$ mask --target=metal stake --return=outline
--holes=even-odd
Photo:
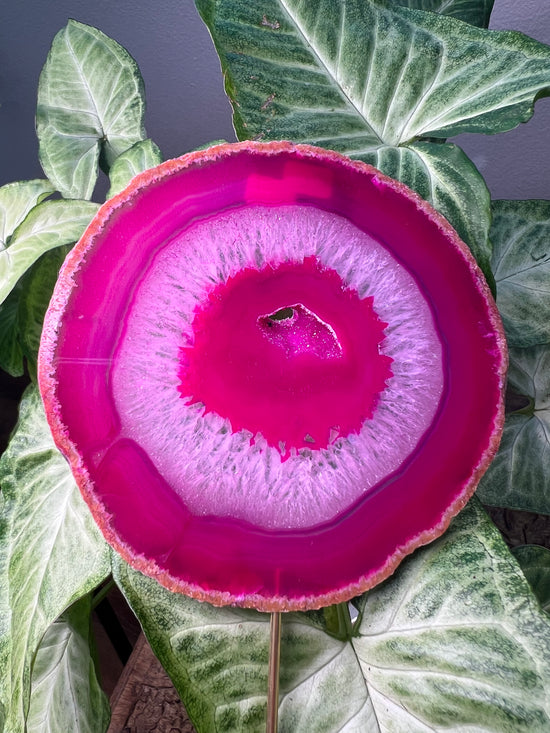
[[[269,655],[268,678],[267,720],[266,733],[277,733],[278,727],[278,709],[279,687],[280,654],[281,634],[281,612],[272,612],[270,622],[270,642]]]

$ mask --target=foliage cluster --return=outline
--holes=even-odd
[[[196,0],[219,54],[238,139],[290,139],[331,148],[368,162],[409,185],[447,217],[471,249],[495,291],[510,347],[509,383],[524,407],[508,414],[500,450],[474,498],[443,537],[408,558],[390,579],[354,601],[358,614],[355,624],[339,624],[335,610],[288,615],[283,622],[280,728],[287,731],[424,731],[448,728],[502,732],[550,731],[550,552],[542,547],[519,548],[514,558],[479,503],[550,513],[550,304],[550,201],[493,201],[480,174],[461,148],[446,139],[462,132],[499,133],[530,119],[536,99],[550,90],[550,48],[518,33],[487,31],[492,0]],[[264,729],[267,683],[268,617],[253,611],[214,608],[171,593],[135,571],[110,551],[94,524],[64,460],[53,443],[35,383],[37,354],[43,318],[63,258],[99,208],[91,201],[100,167],[110,178],[109,198],[124,187],[134,174],[161,162],[161,153],[143,130],[144,89],[137,65],[122,47],[95,29],[72,20],[56,36],[40,79],[36,120],[44,180],[14,182],[0,189],[0,367],[14,376],[29,372],[33,381],[21,401],[19,421],[0,465],[0,731],[104,732],[109,721],[108,705],[97,679],[89,621],[97,588],[112,574],[139,619],[155,651],[175,683],[198,730],[252,731]]]

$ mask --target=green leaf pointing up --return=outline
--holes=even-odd
[[[227,90],[235,105],[235,125],[240,137],[291,137],[294,141],[323,142],[329,137],[340,140],[339,149],[354,157],[379,145],[398,145],[423,137],[445,137],[463,132],[494,133],[510,129],[530,118],[536,96],[550,89],[550,48],[519,33],[487,31],[446,16],[403,8],[381,0],[349,0],[337,3],[330,0],[197,0],[197,5],[214,38],[226,75]]]
[[[145,106],[142,79],[135,61],[121,46],[95,28],[71,20],[56,36],[41,75],[38,92],[37,129],[40,144],[39,155],[45,173],[65,197],[89,199],[93,192],[100,159],[108,168],[116,157],[145,136],[143,120]]]
[[[74,731],[78,733],[104,733],[109,723],[109,706],[105,695],[99,685],[90,651],[90,625],[91,604],[89,595],[78,601],[48,628],[39,646],[33,666],[31,699],[26,733],[57,733]]]
[[[123,190],[129,183],[133,177],[139,173],[157,165],[162,162],[162,155],[159,148],[151,139],[138,142],[118,157],[114,162],[109,172],[109,176],[111,185],[106,198],[110,198]]]

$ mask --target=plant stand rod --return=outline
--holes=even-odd
[[[272,612],[270,620],[270,640],[269,655],[268,678],[267,720],[266,733],[277,733],[278,727],[278,709],[279,687],[280,654],[281,634],[281,612]]]

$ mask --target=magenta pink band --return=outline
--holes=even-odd
[[[351,598],[387,577],[406,554],[442,533],[451,519],[469,499],[498,446],[503,422],[502,396],[506,367],[505,340],[497,311],[484,279],[468,250],[445,220],[410,190],[368,166],[327,151],[285,143],[244,143],[217,147],[168,162],[135,178],[126,190],[104,205],[65,263],[46,318],[39,365],[40,387],[56,443],[69,459],[78,484],[107,540],[135,567],[154,576],[167,587],[216,604],[234,603],[266,610],[312,608]],[[399,469],[387,476],[346,512],[320,526],[291,530],[269,530],[238,519],[192,513],[157,470],[153,461],[135,441],[121,434],[121,421],[112,396],[112,366],[138,281],[157,252],[191,222],[236,207],[256,204],[274,206],[302,204],[340,215],[382,244],[416,281],[430,307],[443,350],[444,391],[436,416],[419,444]],[[355,303],[350,339],[358,328],[372,334],[366,354],[379,350],[381,324],[367,302],[350,293],[344,297]],[[376,395],[393,369],[388,359],[380,358],[370,389],[370,410],[376,412]],[[336,358],[337,340],[330,342],[330,329],[319,335],[318,364],[324,346]],[[206,342],[213,327],[205,310],[198,309],[197,329],[206,328]],[[182,376],[183,394],[194,391],[199,378],[195,372]],[[330,288],[331,275],[322,275],[312,293]],[[291,431],[285,439],[299,448],[299,435]],[[276,441],[282,426],[276,422],[270,440]],[[184,444],[174,460],[186,461]],[[264,317],[272,314],[270,301],[266,301]],[[208,407],[209,395],[197,395]],[[300,301],[310,313],[316,309]]]

